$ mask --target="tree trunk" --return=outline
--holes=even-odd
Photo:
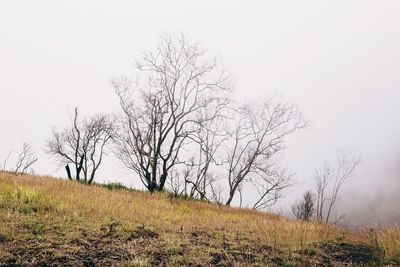
[[[68,164],[65,166],[65,167],[69,181],[70,180],[72,179],[70,168]]]
[[[235,182],[233,186],[229,186],[232,188],[230,190],[229,197],[225,205],[230,206],[231,203],[235,194],[240,183],[239,182]],[[239,177],[235,180],[238,181],[242,181],[242,179],[243,178]]]
[[[234,196],[234,192],[232,190],[229,195],[229,197],[225,205],[227,206],[231,206],[230,205],[232,201]]]
[[[94,179],[95,175],[95,172],[94,169],[90,176],[90,178],[87,183],[90,184],[91,184]]]
[[[83,154],[80,159],[79,165],[77,166],[76,171],[76,179],[79,180],[80,180],[80,173],[83,167],[83,162],[84,158]]]
[[[167,177],[168,174],[167,173],[163,173],[160,178],[160,185],[158,187],[158,191],[163,191],[164,187]]]

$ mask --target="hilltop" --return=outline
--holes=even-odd
[[[107,266],[112,265],[135,266],[151,266],[155,265],[176,266],[266,266],[340,266],[351,263],[357,266],[377,266],[385,264],[400,264],[400,228],[373,228],[356,232],[341,229],[329,224],[295,221],[278,215],[246,209],[232,208],[194,200],[175,199],[164,193],[150,193],[123,189],[110,189],[100,185],[90,186],[76,182],[49,177],[22,175],[16,175],[0,171],[0,266],[58,265],[63,266]]]

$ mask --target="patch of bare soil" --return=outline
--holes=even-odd
[[[55,242],[50,242],[41,238],[25,240],[24,241],[3,239],[0,243],[0,251],[4,252],[0,258],[0,266],[118,266],[125,262],[131,261],[138,256],[144,256],[152,265],[160,265],[168,259],[167,255],[155,250],[146,251],[146,248],[155,244],[149,244],[149,239],[157,239],[159,235],[157,232],[141,227],[134,230],[128,238],[122,238],[115,235],[118,224],[112,224],[103,227],[103,233],[93,236],[82,233],[81,238],[69,240],[58,240]],[[162,242],[156,245],[161,246]]]
[[[323,243],[319,245],[319,249],[323,252],[324,258],[322,262],[325,266],[338,266],[334,264],[346,263],[352,266],[381,266],[384,256],[382,250],[377,247],[371,246],[361,243],[353,243],[341,241],[342,242],[335,242]]]
[[[106,266],[115,265],[121,262],[129,260],[133,258],[127,251],[123,249],[124,245],[122,241],[109,238],[99,237],[95,239],[81,240],[73,240],[62,245],[51,243],[39,240],[27,240],[23,242],[12,242],[8,243],[6,248],[9,255],[0,265],[3,266]]]
[[[187,234],[187,243],[182,243],[174,249],[168,247],[156,231],[142,227],[138,227],[127,237],[119,237],[116,233],[117,225],[109,225],[104,228],[102,233],[96,236],[83,235],[78,239],[68,240],[57,242],[47,242],[43,239],[19,241],[4,238],[0,244],[0,252],[5,252],[9,254],[0,255],[0,266],[119,266],[124,263],[131,262],[135,259],[144,259],[152,266],[286,266],[380,266],[382,255],[381,250],[365,244],[336,241],[316,244],[308,248],[291,254],[272,247],[248,242],[244,238],[227,240],[219,233],[209,233],[197,230]],[[201,261],[198,255],[204,255]]]
[[[128,240],[132,240],[141,238],[148,239],[155,239],[159,237],[159,234],[156,232],[150,229],[145,228],[144,226],[140,226],[135,230],[133,232],[129,237]]]

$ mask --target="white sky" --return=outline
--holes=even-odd
[[[34,169],[41,174],[64,175],[63,170],[57,170],[53,160],[44,153],[44,141],[49,135],[53,126],[63,127],[68,123],[74,107],[78,106],[83,114],[118,111],[118,103],[110,83],[112,77],[134,74],[134,59],[141,51],[153,48],[161,32],[185,33],[190,40],[198,41],[212,53],[219,53],[237,81],[236,93],[239,97],[256,98],[273,94],[280,94],[299,105],[312,124],[310,129],[290,138],[284,164],[295,172],[297,185],[283,203],[283,208],[312,186],[314,168],[318,168],[327,160],[332,160],[337,150],[351,151],[362,156],[363,161],[353,181],[349,182],[340,203],[350,213],[349,218],[358,212],[361,219],[353,219],[354,223],[376,220],[363,212],[371,209],[371,196],[380,196],[376,209],[385,217],[384,208],[394,206],[395,216],[400,216],[400,200],[391,199],[400,189],[400,64],[400,1],[322,1],[234,1],[230,0],[208,1],[18,1],[1,0],[0,5],[0,136],[0,162],[9,150],[20,147],[23,141],[31,143],[41,158]],[[118,162],[109,159],[102,167],[99,178],[106,180],[121,180],[131,185],[137,184]]]

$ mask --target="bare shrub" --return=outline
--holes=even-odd
[[[11,150],[9,151],[7,157],[4,159],[2,168],[3,172],[7,170],[7,163],[10,158],[14,159],[15,158],[15,163],[14,168],[11,168],[11,171],[15,174],[23,174],[28,172],[29,170],[32,174],[34,172],[32,167],[38,160],[38,158],[33,150],[31,145],[27,143],[24,142],[20,151],[15,150]],[[13,156],[14,154],[15,156],[14,158]]]
[[[352,176],[355,169],[361,162],[360,158],[356,158],[350,155],[343,153],[338,153],[336,160],[336,164],[333,168],[331,165],[327,164],[322,168],[315,171],[315,181],[317,196],[316,216],[319,221],[329,222],[331,216],[332,210],[336,202],[339,193],[342,187],[346,180]],[[339,216],[334,223],[338,223],[344,216]]]
[[[298,220],[302,220],[309,221],[314,214],[315,212],[315,198],[312,192],[308,191],[303,194],[303,199],[296,201],[292,206],[292,211]]]
[[[114,120],[107,115],[98,114],[86,119],[79,121],[78,114],[78,110],[76,107],[74,114],[72,125],[62,130],[53,129],[52,135],[46,142],[48,153],[56,158],[59,165],[64,165],[69,179],[75,179],[90,184],[93,180],[106,152],[106,147],[115,136],[115,125]],[[69,164],[74,165],[75,175],[73,178]],[[84,176],[81,178],[81,173]]]

